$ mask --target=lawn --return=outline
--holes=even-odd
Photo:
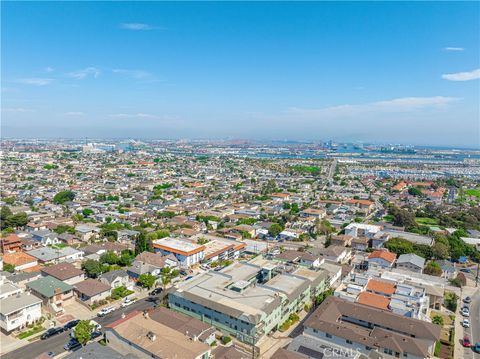
[[[479,198],[480,198],[480,189],[468,189],[463,192],[468,196],[473,196]]]
[[[389,222],[393,222],[394,218],[394,216],[392,215],[385,215],[383,218],[384,221]]]
[[[45,330],[45,328],[43,326],[39,325],[40,326],[36,326],[29,330],[25,331],[21,333],[16,337],[19,339],[24,339],[40,332]]]
[[[415,220],[418,224],[425,225],[438,225],[438,223],[439,223],[437,219],[425,217],[416,217]]]

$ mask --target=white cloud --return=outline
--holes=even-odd
[[[145,23],[123,23],[119,26],[124,29],[137,31],[148,30],[152,30],[155,28]]]
[[[28,85],[39,86],[45,86],[51,84],[54,80],[50,78],[24,78],[16,80],[17,83]]]
[[[54,71],[54,68],[47,66],[49,67],[44,68],[44,72],[50,73]]]
[[[451,81],[467,81],[471,80],[480,79],[480,69],[476,69],[471,71],[465,72],[454,73],[448,74],[443,74],[442,77],[443,79]]]
[[[69,111],[71,112],[66,112],[65,115],[70,116],[83,116],[84,114],[83,112],[75,111]]]
[[[112,72],[118,74],[122,75],[136,79],[143,79],[151,77],[151,74],[148,72],[143,70],[139,70],[119,69],[113,69]]]
[[[71,72],[67,74],[67,76],[80,80],[85,78],[88,76],[92,76],[96,79],[99,75],[100,77],[101,72],[100,70],[94,67],[87,67],[87,68]]]
[[[146,118],[153,119],[158,118],[160,117],[151,114],[143,113],[130,114],[122,113],[116,113],[118,114],[113,114],[109,115],[109,117],[116,118]]]
[[[309,109],[293,107],[288,109],[288,112],[292,114],[304,116],[323,116],[327,117],[352,116],[363,114],[388,113],[395,113],[408,112],[431,108],[442,108],[451,103],[459,100],[458,98],[439,96],[433,97],[410,97],[398,98],[390,100],[380,101],[354,105],[347,104],[316,109]]]
[[[32,109],[22,108],[2,108],[2,111],[6,112],[15,113],[26,113],[33,112],[33,110]]]
[[[454,51],[454,52],[456,51],[457,52],[466,50],[462,47],[446,47],[442,50],[447,51]]]

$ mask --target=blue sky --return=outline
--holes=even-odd
[[[480,3],[406,2],[337,3],[319,2],[294,3],[212,2],[130,2],[2,2],[2,136],[50,137],[225,138],[338,140],[480,147],[479,79],[480,75]]]

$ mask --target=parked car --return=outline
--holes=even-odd
[[[77,320],[72,320],[66,323],[63,328],[65,329],[63,330],[67,330],[71,329],[77,325],[80,321],[79,319],[75,319]]]
[[[96,331],[92,332],[91,336],[91,340],[95,339],[103,335],[104,334],[100,331]]]
[[[471,271],[471,269],[469,268],[461,268],[460,270],[461,272],[470,273]]]
[[[123,308],[129,306],[135,302],[134,300],[127,298],[121,303],[121,307]]]
[[[463,319],[461,323],[461,325],[465,328],[469,328],[470,326],[470,324],[469,319]]]
[[[470,316],[469,311],[467,308],[462,308],[461,313],[463,316],[468,317]]]
[[[62,327],[54,327],[56,328],[51,328],[49,329],[41,335],[41,339],[43,340],[55,335],[56,335],[63,332],[64,330],[64,328]]]
[[[97,313],[97,316],[102,317],[112,312],[116,309],[114,306],[110,306],[102,309]]]
[[[480,342],[479,342],[475,343],[475,344],[472,349],[477,353],[480,353]]]
[[[189,281],[188,280],[193,278],[193,276],[189,276],[185,278],[185,281]]]
[[[466,347],[471,347],[471,342],[469,337],[468,336],[464,336],[462,343],[463,346]]]
[[[161,288],[156,288],[149,293],[150,296],[154,296],[159,294],[164,290]]]
[[[76,339],[72,338],[64,345],[64,349],[68,351],[74,351],[79,349],[83,346]]]
[[[471,303],[471,297],[468,296],[464,298],[463,301],[463,302],[468,304]]]

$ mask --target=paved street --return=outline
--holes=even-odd
[[[34,358],[42,353],[52,351],[58,354],[64,352],[63,346],[67,343],[69,332],[65,332],[44,340],[37,340],[28,345],[6,354],[2,355],[2,359],[27,359]],[[147,297],[138,301],[126,308],[119,309],[111,313],[104,317],[94,319],[103,327],[121,318],[122,313],[126,314],[132,311],[137,310],[142,311],[155,305],[155,302],[151,299]],[[160,300],[163,296],[158,296]]]
[[[466,335],[471,339],[472,345],[480,341],[480,290],[476,289],[474,291],[464,292],[461,299],[462,301],[459,306],[459,310],[457,311],[456,330],[455,341],[456,339],[456,346],[455,357],[459,357],[467,359],[480,358],[480,354],[475,353],[471,348],[464,348],[462,344],[463,337]],[[472,300],[469,306],[470,310],[470,328],[463,328],[460,324],[464,317],[459,313],[460,308],[464,306],[463,299],[467,296],[471,296]]]

